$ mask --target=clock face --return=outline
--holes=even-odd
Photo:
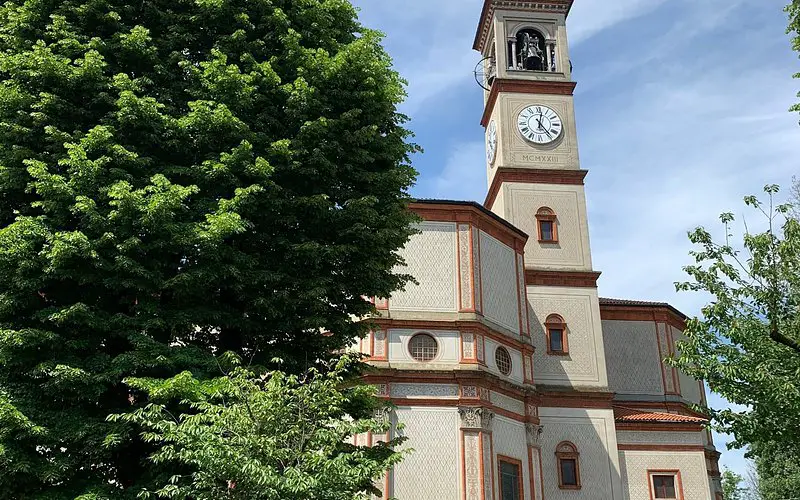
[[[487,151],[487,161],[489,165],[493,164],[495,159],[497,148],[497,126],[495,121],[492,121],[489,125],[487,129],[486,143]]]
[[[547,144],[552,142],[559,138],[563,130],[563,124],[561,119],[557,113],[549,107],[540,105],[533,105],[527,107],[520,112],[518,119],[518,128],[523,137],[529,141],[538,144]]]

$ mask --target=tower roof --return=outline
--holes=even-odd
[[[563,13],[565,17],[568,15],[574,0],[485,0],[472,49],[482,52],[486,41],[487,36],[491,28],[491,23],[492,15],[497,9],[533,12]]]

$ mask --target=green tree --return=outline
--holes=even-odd
[[[697,228],[689,237],[699,248],[691,253],[696,263],[685,268],[692,281],[677,284],[678,290],[704,292],[711,295],[711,302],[702,309],[701,317],[688,321],[685,341],[681,343],[681,357],[670,361],[696,378],[706,380],[712,390],[745,410],[723,409],[712,412],[721,431],[733,434],[737,447],[755,443],[781,442],[787,448],[800,448],[800,346],[800,222],[788,216],[791,205],[774,205],[777,186],[766,186],[769,204],[764,205],[755,197],[749,197],[744,201],[763,216],[768,229],[760,233],[745,233],[741,249],[736,249],[731,228],[734,218],[730,213],[721,215],[725,230],[725,243],[716,243],[707,229]]]
[[[366,448],[351,444],[353,436],[363,433],[382,435],[389,431],[388,408],[377,406],[373,387],[361,385],[342,386],[352,379],[357,358],[344,357],[334,363],[330,371],[323,372],[313,369],[302,377],[276,372],[259,375],[251,370],[237,367],[228,376],[204,382],[196,380],[188,372],[169,380],[192,398],[189,402],[195,413],[174,418],[165,405],[154,402],[134,412],[111,417],[145,427],[147,439],[159,445],[153,457],[154,463],[166,465],[172,470],[192,470],[191,474],[173,474],[158,490],[142,492],[141,497],[211,500],[240,498],[250,500],[295,500],[318,499],[339,500],[370,499],[370,493],[381,494],[372,484],[401,460],[403,453],[392,451],[404,441],[400,438]],[[128,382],[158,399],[158,395],[165,387],[162,381],[136,379]]]
[[[792,49],[797,52],[800,52],[800,0],[792,0],[790,4],[785,9],[789,18],[789,24],[786,32],[791,35]],[[796,104],[790,109],[793,111],[800,111],[800,104]],[[800,78],[800,73],[796,73],[793,78]]]
[[[285,359],[283,369],[297,374],[365,332],[366,326],[352,320],[373,310],[364,296],[387,296],[408,278],[393,272],[410,233],[407,190],[415,176],[408,157],[415,151],[396,106],[404,97],[403,83],[380,45],[380,34],[360,26],[353,8],[347,0],[9,0],[0,9],[0,327],[0,498],[127,497],[149,485],[164,472],[146,461],[156,447],[129,421],[106,422],[107,415],[135,411],[148,403],[145,393],[122,382],[127,379],[168,379],[186,371],[201,381],[221,375],[213,356],[232,351],[248,361],[248,366],[269,366],[272,357]],[[175,402],[188,398],[180,384],[167,384],[173,411],[189,411]]]
[[[727,468],[724,468],[721,479],[724,498],[726,500],[745,500],[745,491],[741,486],[744,480],[744,478]]]

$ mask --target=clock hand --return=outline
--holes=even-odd
[[[537,121],[539,125],[539,129],[543,131],[544,131],[545,134],[552,139],[552,135],[550,133],[543,125],[540,119],[538,118],[537,117]]]

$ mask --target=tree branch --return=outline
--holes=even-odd
[[[793,350],[798,354],[800,354],[800,343],[793,340],[780,333],[780,332],[776,324],[771,325],[770,338],[774,341],[787,347]]]

